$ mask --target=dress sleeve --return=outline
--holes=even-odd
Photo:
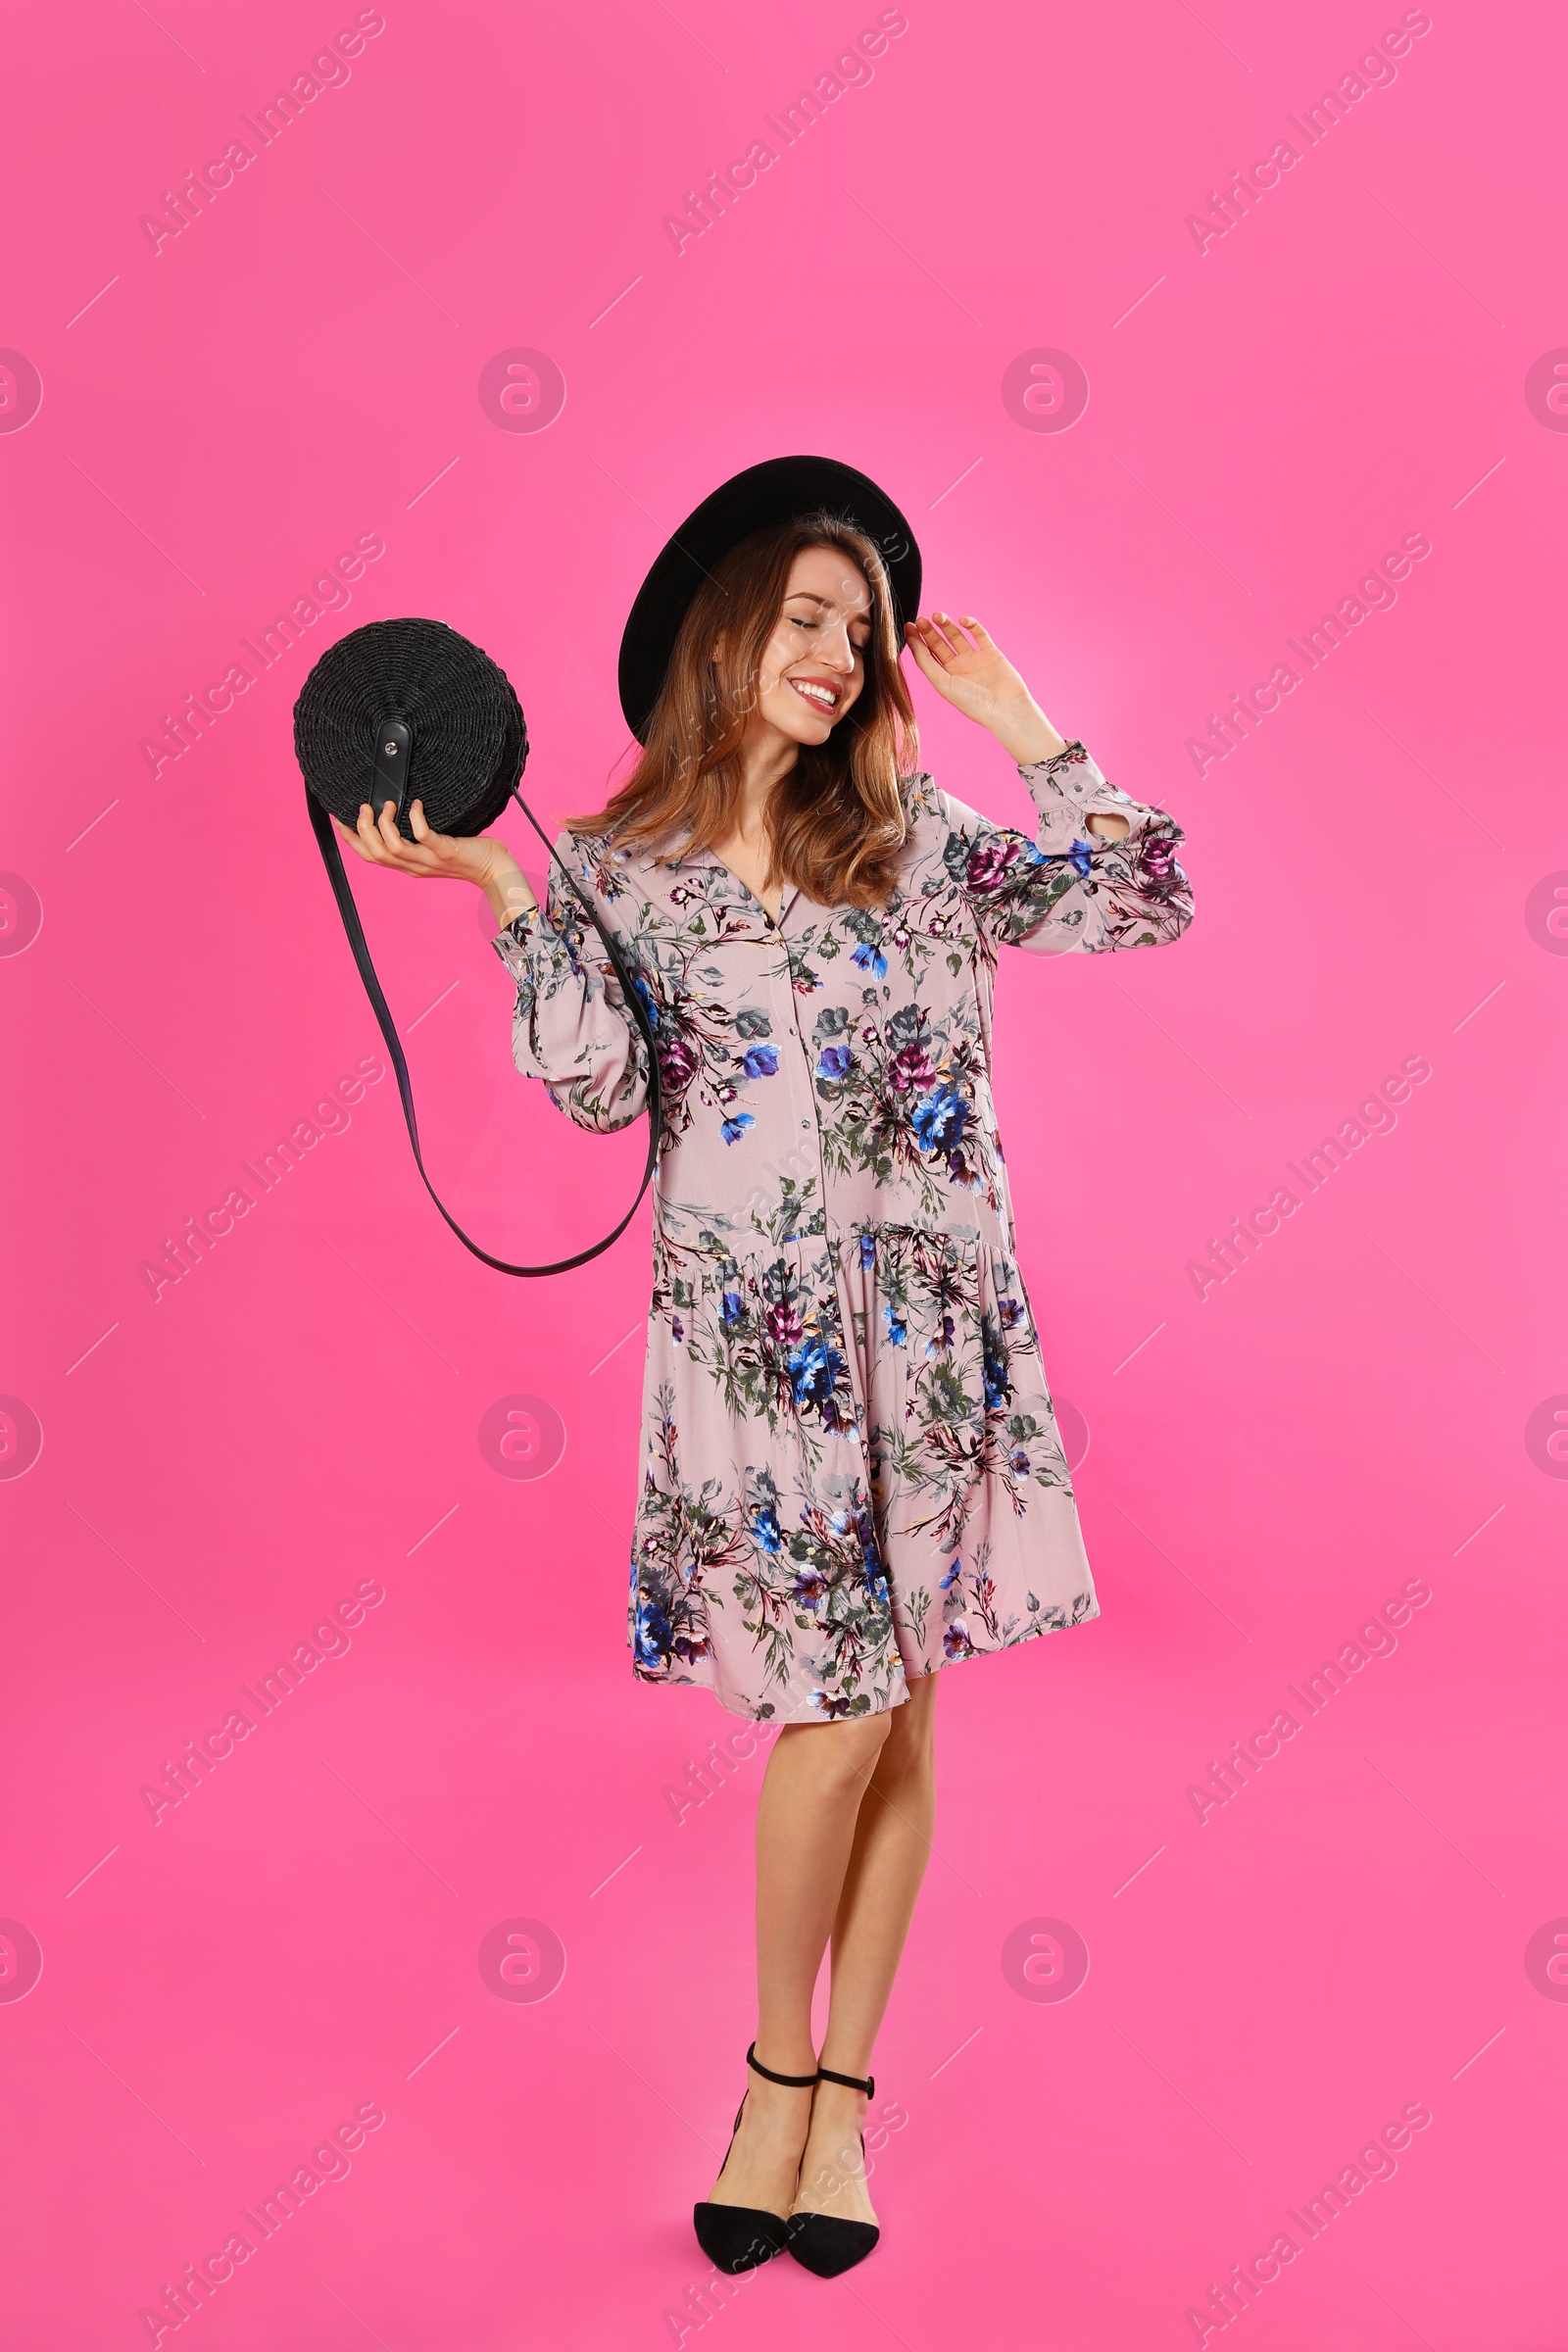
[[[1073,740],[1054,758],[1019,767],[1039,814],[1034,838],[996,823],[943,792],[937,801],[948,827],[944,858],[950,876],[973,906],[982,937],[994,946],[1014,945],[1033,953],[1099,952],[1159,944],[1178,938],[1193,916],[1192,887],[1174,853],[1185,837],[1183,828],[1161,808],[1137,802],[1108,782],[1081,743]],[[1100,812],[1124,816],[1129,830],[1115,840],[1088,830],[1086,818]]]
[[[516,915],[491,942],[517,986],[513,1027],[513,1058],[521,1073],[541,1079],[557,1107],[588,1132],[610,1133],[629,1125],[645,1108],[648,1092],[648,1048],[641,1027],[627,1009],[620,983],[600,937],[551,860],[545,908],[531,907]],[[559,857],[571,858],[568,836],[556,844]]]

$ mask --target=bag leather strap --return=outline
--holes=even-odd
[[[514,1265],[492,1255],[469,1238],[447,1209],[431,1184],[422,1159],[411,1085],[402,1046],[371,959],[329,813],[306,788],[312,823],[353,955],[394,1066],[410,1139],[420,1177],[444,1220],[467,1250],[498,1272],[516,1277],[548,1276],[579,1266],[609,1248],[621,1234],[638,1207],[656,1169],[662,1123],[662,1090],[657,1043],[649,1010],[628,967],[624,955],[514,786],[513,795],[598,931],[621,987],[628,1013],[638,1023],[648,1049],[647,1107],[650,1127],[648,1156],[636,1199],[614,1229],[603,1240],[572,1256],[543,1266]]]

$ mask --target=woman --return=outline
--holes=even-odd
[[[788,459],[748,469],[688,516],[650,572],[621,644],[620,694],[644,756],[603,811],[569,820],[555,849],[627,951],[656,1032],[664,1101],[628,1635],[640,1680],[708,1686],[730,1712],[775,1727],[757,1820],[757,2027],[746,2092],[719,2179],[694,2215],[699,2241],[717,2267],[740,2272],[784,2249],[824,2277],[864,2259],[879,2235],[862,2170],[868,2068],[931,1845],[936,1672],[1100,1614],[1023,1282],[990,1085],[993,980],[998,948],[1098,952],[1174,940],[1192,915],[1176,822],[1108,784],[1079,743],[1064,741],[975,615],[918,614],[920,560],[903,515],[865,477],[829,460]],[[516,982],[514,1057],[585,1129],[623,1128],[646,1103],[647,1047],[601,944],[553,867],[544,910],[502,843],[435,836],[414,804],[412,844],[362,809],[355,845],[369,861],[477,882],[503,928],[494,943]],[[990,822],[919,771],[902,645],[937,694],[994,735],[1020,770],[1038,812],[1035,839]],[[811,2039],[811,1992],[831,1942],[831,2001],[821,2053]]]

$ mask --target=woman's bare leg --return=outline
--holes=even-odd
[[[757,1929],[759,2014],[756,2053],[760,2061],[778,2073],[811,2075],[817,2063],[811,2030],[811,1998],[829,1935],[834,1932],[863,1795],[900,1708],[887,1713],[818,1725],[792,1724],[781,1728],[768,1759],[757,1818]],[[747,2069],[748,2091],[739,2132],[710,2202],[749,2206],[784,2215],[791,2209],[812,2098],[811,2090],[775,2085]]]
[[[878,1755],[862,1803],[832,1931],[831,1999],[820,2063],[841,2073],[864,2079],[869,2069],[874,2041],[887,2005],[930,1852],[935,1807],[933,1725],[937,1676],[931,1673],[909,1685],[908,1700],[892,1710],[889,1735]],[[824,2081],[815,2087],[797,2198],[798,2208],[874,2224],[859,2140],[867,2104],[864,2094]]]

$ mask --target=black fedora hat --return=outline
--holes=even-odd
[[[697,591],[718,558],[738,541],[763,526],[824,509],[865,532],[878,548],[892,587],[896,640],[902,647],[904,623],[917,615],[921,581],[921,556],[906,518],[880,488],[857,468],[826,457],[793,456],[767,460],[733,476],[702,502],[669,539],[646,576],[625,626],[619,652],[618,686],[623,712],[634,736],[642,743],[664,680],[678,631]]]

